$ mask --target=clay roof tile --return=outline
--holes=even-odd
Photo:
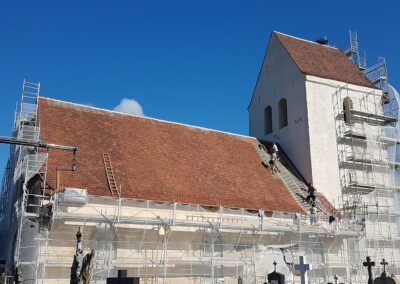
[[[111,196],[103,162],[103,154],[109,152],[117,184],[122,186],[122,197],[159,201],[188,203],[252,209],[262,209],[270,211],[301,212],[302,210],[279,178],[273,176],[264,168],[256,151],[259,142],[253,138],[153,119],[118,113],[41,97],[39,101],[39,119],[41,139],[53,143],[77,146],[76,172],[65,171],[61,172],[61,185],[67,187],[86,188],[91,195]],[[47,182],[55,188],[56,176],[56,167],[70,165],[72,157],[70,152],[49,149]]]
[[[343,52],[336,48],[301,39],[277,32],[274,33],[293,59],[296,64],[303,73],[314,76],[329,79],[366,87],[375,88],[374,86]]]

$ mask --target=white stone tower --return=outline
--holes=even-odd
[[[343,102],[338,102],[335,96],[339,90],[346,90],[346,95],[342,95],[341,100],[349,96],[348,102],[353,102],[353,107],[357,109],[356,104],[362,101],[366,94],[380,102],[382,91],[376,88],[359,69],[343,52],[336,48],[323,44],[300,39],[277,32],[273,32],[271,36],[249,107],[249,123],[250,135],[263,140],[274,141],[278,143],[290,158],[300,172],[307,181],[312,181],[318,191],[324,193],[329,200],[336,203],[342,195],[341,175],[338,146],[337,139],[337,130],[335,107],[338,103],[340,107],[339,113],[343,110]],[[376,106],[370,106],[375,110]]]

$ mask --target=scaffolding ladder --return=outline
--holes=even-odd
[[[349,43],[350,45],[344,52],[357,66],[360,70],[365,70],[366,68],[366,58],[365,51],[363,57],[360,56],[359,50],[358,39],[358,35],[356,31],[351,31],[350,29],[349,34]]]

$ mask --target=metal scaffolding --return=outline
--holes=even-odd
[[[0,211],[0,221],[5,240],[12,240],[7,246],[3,246],[2,253],[7,259],[6,268],[7,275],[13,275],[17,273],[23,273],[28,277],[32,278],[36,277],[37,264],[36,251],[37,246],[35,232],[32,228],[39,222],[39,210],[43,205],[44,199],[46,199],[46,192],[41,191],[38,185],[42,181],[45,185],[46,179],[47,153],[39,151],[38,147],[27,144],[17,144],[11,145],[7,168],[3,181],[2,200]],[[32,83],[24,80],[22,90],[21,101],[16,110],[13,134],[13,138],[28,141],[39,141],[39,129],[37,119],[37,110],[38,98],[40,90],[40,83]],[[32,235],[28,236],[27,231],[31,231]],[[15,236],[13,239],[8,236]]]
[[[385,88],[367,92],[349,85],[338,86],[336,91],[333,95],[333,110],[335,123],[340,181],[342,192],[341,209],[345,217],[351,218],[356,222],[365,224],[365,237],[358,242],[351,241],[346,245],[357,251],[356,258],[351,262],[359,265],[355,268],[362,272],[362,261],[368,255],[377,260],[384,258],[391,262],[391,271],[397,275],[400,271],[400,266],[395,256],[400,254],[399,230],[398,223],[400,214],[398,198],[399,187],[399,160],[398,153],[399,135],[398,128],[399,114],[398,94],[388,97],[386,90],[387,83],[386,66],[384,61],[380,61],[376,66],[370,68],[365,71],[368,77],[376,86]],[[363,274],[355,273],[352,281],[358,283],[368,281]]]
[[[67,197],[69,190],[54,195],[52,221],[52,228],[48,240],[43,239],[43,248],[40,256],[42,273],[44,280],[55,275],[67,277],[75,244],[74,235],[80,225],[85,236],[82,246],[97,250],[94,280],[102,282],[107,276],[115,275],[118,268],[127,269],[130,275],[140,276],[144,283],[221,283],[236,283],[239,276],[249,283],[263,283],[266,274],[270,272],[266,270],[271,261],[267,252],[276,249],[283,265],[282,254],[286,254],[286,262],[296,262],[299,254],[308,256],[309,261],[314,264],[313,283],[321,283],[337,274],[334,265],[343,270],[343,263],[339,256],[346,253],[336,246],[344,239],[362,237],[361,227],[356,224],[343,220],[333,225],[329,223],[328,216],[320,215],[318,226],[311,226],[307,217],[292,213],[253,211],[241,209],[203,207],[199,205],[174,203],[163,203],[145,200],[92,196],[86,196],[86,204],[81,203],[86,193],[81,194],[78,202],[74,205],[73,198]],[[331,253],[327,253],[327,248],[324,243],[330,244]],[[325,260],[331,264],[329,271]]]

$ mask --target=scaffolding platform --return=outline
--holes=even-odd
[[[357,122],[368,122],[369,124],[380,125],[386,125],[390,123],[394,123],[398,121],[398,119],[394,117],[382,115],[366,111],[362,111],[353,109],[352,109],[347,110],[342,112],[342,116],[343,118],[345,114],[350,114],[350,120],[352,123]]]
[[[367,138],[365,134],[357,131],[352,130],[348,130],[344,132],[342,137],[344,138],[351,139],[356,139],[362,142],[366,143]],[[380,136],[380,141],[377,143],[386,144],[400,144],[400,140],[393,138],[385,136]]]
[[[365,157],[355,156],[348,156],[344,162],[345,163],[349,163],[353,165],[354,166],[364,168],[372,167],[393,168],[398,168],[400,167],[400,163],[399,162],[389,161],[384,161],[376,159],[370,159]]]

